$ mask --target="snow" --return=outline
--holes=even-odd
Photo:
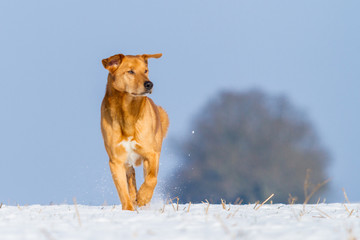
[[[37,239],[53,240],[60,239],[99,239],[103,240],[110,239],[226,239],[341,239],[360,239],[360,204],[328,204],[306,205],[304,212],[302,205],[266,204],[255,210],[254,205],[227,205],[225,210],[222,205],[214,205],[200,204],[191,204],[190,209],[188,204],[178,206],[169,204],[165,205],[158,203],[146,208],[140,209],[136,212],[122,211],[120,206],[53,205],[43,206],[39,205],[21,206],[11,206],[3,205],[0,209],[0,239]],[[77,207],[79,215],[75,212]]]

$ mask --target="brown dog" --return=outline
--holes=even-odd
[[[121,201],[123,210],[134,210],[135,205],[142,206],[150,202],[155,187],[157,183],[157,177],[159,165],[159,159],[163,140],[167,132],[169,124],[167,113],[160,107],[156,105],[147,95],[152,92],[153,83],[148,79],[148,58],[160,58],[163,54],[156,54],[150,55],[146,54],[133,56],[129,55],[118,54],[102,60],[102,64],[109,72],[106,93],[101,106],[101,128],[106,150],[109,156],[109,162],[111,173]],[[144,177],[144,181],[138,192],[136,187],[135,172],[134,167],[139,165],[143,163]]]

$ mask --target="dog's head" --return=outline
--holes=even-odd
[[[110,77],[110,83],[117,90],[122,92],[126,92],[134,96],[145,96],[152,92],[153,84],[148,77],[148,58],[159,58],[163,55],[161,54],[147,54],[132,56],[134,55],[128,55],[118,54],[102,60],[103,66],[109,71]]]

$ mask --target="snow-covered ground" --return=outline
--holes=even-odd
[[[192,204],[189,210],[189,204],[181,205],[170,205],[155,204],[145,209],[140,209],[136,212],[122,211],[120,206],[53,205],[45,206],[38,205],[22,206],[1,206],[0,211],[0,240],[15,239],[57,240],[64,239],[98,239],[102,240],[111,239],[231,239],[334,239],[360,239],[360,204],[338,204],[329,204],[307,205],[304,212],[302,205],[265,204],[256,210],[253,205],[227,205],[225,210],[222,205]]]

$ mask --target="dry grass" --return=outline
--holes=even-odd
[[[191,203],[190,201],[189,204],[187,211],[188,213],[190,211]]]
[[[344,206],[347,212],[350,213],[350,211],[344,203]]]
[[[256,208],[260,202],[261,201],[256,201],[254,207],[255,210]],[[250,203],[249,202],[249,204],[250,204]]]
[[[235,200],[234,205],[239,205],[240,200],[242,202],[241,198],[239,197]],[[241,204],[241,203],[240,202],[240,204]]]
[[[3,203],[0,203],[0,208],[2,208]]]
[[[167,205],[171,202],[169,201],[173,201],[169,198],[167,198],[166,201],[165,201],[163,206],[160,210],[161,213],[164,213],[166,205]],[[172,202],[172,206],[175,212],[175,208]]]
[[[306,173],[306,177],[304,183],[304,191],[305,199],[303,205],[303,211],[305,211],[305,207],[308,203],[313,195],[323,186],[331,180],[329,179],[328,179],[320,183],[319,183],[313,187],[312,191],[309,194],[309,189],[311,185],[310,180],[310,174],[311,170],[309,169],[307,169]]]
[[[223,199],[221,199],[221,202],[223,209],[229,211],[231,209],[230,202],[229,205],[228,210],[226,207],[226,201]]]
[[[166,207],[166,203],[165,202],[163,206],[160,210],[160,213],[164,213],[165,207]]]
[[[352,217],[351,216],[354,212],[355,209],[353,209],[349,210],[345,203],[343,204],[346,210],[349,214],[348,217]],[[344,196],[345,199],[348,204],[350,204],[350,202],[344,188],[342,188],[342,189]]]
[[[179,197],[174,197],[176,198],[170,199],[169,200],[172,206],[174,211],[178,211],[179,209]],[[176,200],[174,199],[178,200],[176,202],[176,208],[173,202],[173,200]]]
[[[177,210],[178,212],[179,208],[179,197],[176,197],[177,201],[176,211]]]
[[[164,213],[165,209],[166,206],[168,202],[166,202],[168,201],[164,202],[163,206],[160,210],[161,213]]]
[[[342,189],[345,199],[347,202],[348,203],[350,204],[350,202],[346,193],[345,189],[343,187]]]
[[[82,226],[82,225],[81,221],[80,216],[77,205],[76,199],[74,196],[73,200],[76,213],[80,227]]]
[[[257,210],[260,208],[268,201],[274,196],[274,193],[272,194],[264,201],[263,201],[261,205],[260,205],[256,208],[254,209]]]
[[[174,199],[169,199],[170,202],[172,206],[174,211],[176,211],[176,209],[172,200]]]
[[[210,205],[209,201],[206,199],[204,200],[207,202],[204,202],[202,201],[203,204],[207,204],[207,205],[204,210],[205,210],[206,216],[208,213],[208,212]]]
[[[306,209],[306,204],[308,204],[310,200],[317,191],[331,180],[329,179],[315,185],[313,185],[310,181],[310,177],[311,169],[307,169],[306,171],[306,175],[304,183],[304,195],[305,199],[303,203],[303,208],[300,212],[297,218],[299,220],[306,214],[305,207]],[[290,193],[289,196],[288,201],[290,205],[295,204],[297,197],[293,197]],[[321,210],[317,208],[316,208],[321,214],[320,218],[321,217],[326,217],[331,218],[330,216]],[[316,203],[317,206],[320,202],[321,198],[319,197]],[[322,203],[325,203],[326,199],[325,197]],[[312,190],[310,191],[311,186],[312,186]]]
[[[326,213],[317,207],[315,208],[320,212],[323,217],[325,216],[326,217],[331,219],[333,218]]]
[[[295,202],[299,199],[297,197],[293,196],[290,194],[289,193],[288,203],[291,205],[295,204]]]
[[[226,210],[226,201],[221,198],[221,203],[224,210]]]
[[[240,210],[240,207],[238,207],[233,213],[229,213],[226,218],[234,217],[236,213]]]

